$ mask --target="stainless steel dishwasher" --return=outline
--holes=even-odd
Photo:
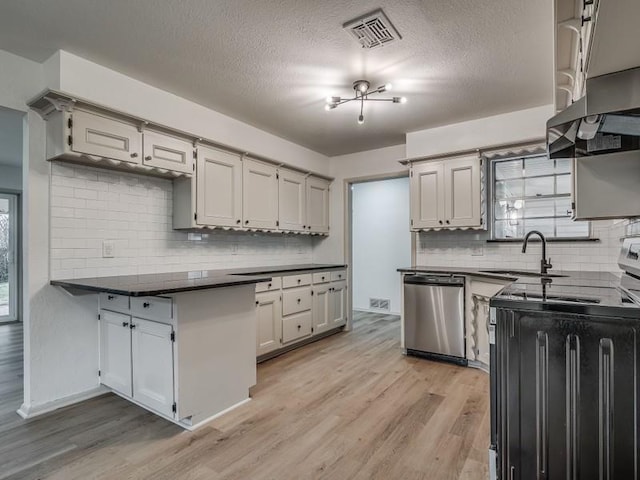
[[[414,355],[466,365],[465,350],[464,299],[464,278],[447,275],[404,275],[404,344],[408,355]]]

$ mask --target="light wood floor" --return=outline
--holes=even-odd
[[[30,421],[22,421],[14,412],[21,402],[15,388],[21,389],[21,333],[19,328],[0,326],[0,479],[127,479],[252,480],[323,479],[338,480],[487,479],[488,413],[488,377],[480,371],[402,356],[399,347],[399,317],[371,314],[356,314],[355,328],[264,363],[258,367],[258,384],[252,391],[252,401],[191,434],[112,394],[102,396]]]

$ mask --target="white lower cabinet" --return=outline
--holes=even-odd
[[[133,317],[127,314],[101,310],[100,315],[100,369],[101,383],[153,410],[169,417],[174,417],[174,355],[173,351],[174,339],[172,325]]]
[[[131,347],[130,316],[105,310],[102,310],[100,328],[100,355],[101,383],[126,396],[132,396],[132,356]]]
[[[330,297],[331,299],[330,288],[331,288],[329,284],[322,284],[314,287],[313,292],[312,310],[313,320],[313,329],[315,334],[322,333],[330,329]]]
[[[256,355],[259,356],[273,351],[281,347],[282,343],[282,335],[281,292],[279,290],[260,293],[256,294],[256,319],[257,323],[256,336]]]
[[[156,322],[132,317],[131,345],[133,392],[133,399],[167,416],[173,416],[174,390],[173,344],[172,337],[173,329],[171,325]]]
[[[302,342],[318,335],[346,325],[347,321],[347,293],[346,270],[325,271],[320,272],[286,275],[274,278],[269,282],[264,282],[256,286],[256,320],[257,324],[256,341],[256,356],[260,357],[283,348],[290,348],[298,342]]]
[[[330,298],[329,305],[330,311],[329,328],[336,328],[345,325],[347,321],[347,285],[346,281],[341,281],[337,282],[332,282],[330,289]]]

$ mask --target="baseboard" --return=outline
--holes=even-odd
[[[35,404],[28,405],[23,403],[17,411],[17,414],[24,419],[30,419],[53,411],[71,405],[108,393],[108,390],[101,386],[99,386],[92,389],[49,402],[41,404]]]
[[[189,431],[193,431],[199,428],[205,424],[249,402],[253,399],[248,398],[241,401],[224,410],[213,415],[201,421],[194,425],[187,425],[183,423],[179,422],[174,422]]]

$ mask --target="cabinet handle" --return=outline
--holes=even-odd
[[[136,327],[136,325],[132,323],[130,325],[130,329],[135,329]]]
[[[112,295],[108,295],[107,298],[109,300],[113,300],[114,298],[114,296]]]
[[[236,222],[236,224],[241,224],[241,220],[239,218]]]
[[[446,220],[446,224],[450,224],[450,221],[448,220]]]
[[[138,157],[138,153],[134,152],[133,154],[132,152],[130,156],[133,158],[134,158]]]
[[[128,327],[129,325],[129,323],[127,322],[122,322],[122,326],[124,327]]]
[[[443,223],[443,221],[441,220],[439,220],[439,224],[442,225]]]
[[[150,307],[150,303],[146,302],[144,303],[143,304],[143,308],[148,308]]]
[[[152,160],[152,156],[146,156],[145,159],[146,161],[150,161]]]

